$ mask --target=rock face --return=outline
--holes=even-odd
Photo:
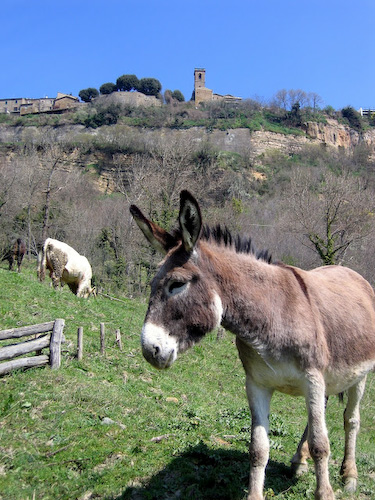
[[[359,133],[352,129],[333,120],[327,120],[327,124],[312,122],[305,123],[303,128],[307,136],[314,140],[317,140],[322,143],[336,147],[342,147],[346,149],[351,149],[359,144],[361,137]]]
[[[210,130],[201,127],[179,130],[166,128],[156,129],[135,129],[129,126],[119,125],[112,127],[101,127],[97,129],[87,129],[82,125],[67,125],[52,129],[51,127],[13,127],[5,125],[0,125],[0,143],[17,143],[37,140],[41,136],[46,136],[50,128],[55,140],[69,141],[79,141],[79,137],[95,136],[105,142],[110,141],[112,145],[128,136],[137,135],[140,141],[149,146],[158,142],[161,138],[175,140],[185,140],[197,145],[207,143],[220,151],[230,151],[242,154],[246,152],[255,159],[269,150],[278,150],[286,154],[292,154],[297,152],[306,145],[310,144],[323,145],[335,148],[343,148],[349,151],[363,143],[372,148],[375,157],[375,129],[360,133],[345,125],[340,124],[335,120],[327,120],[327,123],[307,122],[303,125],[300,135],[275,133],[267,131],[251,131],[247,128],[229,129],[225,131],[216,129]]]
[[[288,155],[299,153],[306,145],[324,146],[352,151],[361,144],[367,145],[372,151],[371,157],[375,160],[375,129],[360,133],[334,120],[327,120],[327,123],[306,122],[298,135],[276,133],[263,130],[254,131],[244,128],[222,130],[214,129],[208,130],[203,127],[193,127],[189,129],[174,129],[166,128],[154,129],[146,128],[142,129],[122,124],[100,127],[96,129],[86,128],[82,125],[69,124],[57,127],[43,126],[18,126],[0,125],[0,145],[8,145],[4,148],[0,148],[0,167],[10,161],[18,149],[11,146],[24,143],[33,143],[37,144],[41,141],[65,143],[72,146],[64,155],[64,168],[86,168],[86,172],[91,172],[93,181],[101,192],[112,192],[114,188],[114,158],[117,149],[120,153],[122,165],[132,164],[132,153],[123,153],[128,149],[126,145],[138,147],[140,151],[150,151],[162,141],[177,146],[187,144],[197,150],[208,145],[216,151],[226,151],[248,156],[254,166],[262,164],[263,157],[267,152],[278,151],[283,154]],[[96,147],[96,145],[110,145],[109,149]]]
[[[225,132],[218,130],[211,132],[209,142],[216,144],[220,149],[225,150],[241,152],[247,148],[251,149],[253,155],[256,157],[264,153],[268,150],[278,150],[287,154],[297,153],[304,146],[310,144],[323,145],[335,148],[343,148],[350,151],[360,144],[364,143],[373,149],[375,155],[375,130],[371,130],[361,133],[361,134],[347,126],[340,124],[334,120],[328,120],[327,123],[308,122],[303,125],[303,129],[305,135],[282,134],[265,131],[259,131],[251,132],[246,129],[231,129]]]

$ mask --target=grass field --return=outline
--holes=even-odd
[[[0,500],[104,499],[108,500],[143,499],[241,500],[246,498],[248,470],[248,448],[250,421],[244,387],[244,374],[235,349],[234,338],[228,332],[219,340],[214,332],[178,360],[170,370],[158,373],[141,356],[139,337],[147,302],[124,299],[120,302],[105,298],[77,299],[67,288],[57,293],[47,283],[38,283],[33,266],[26,266],[20,274],[8,272],[5,265],[0,265],[0,330],[64,318],[66,323],[61,369],[37,368],[0,377]],[[289,464],[306,422],[304,400],[276,394],[272,400],[271,421],[271,452],[266,481],[267,498],[298,500],[313,499],[315,480],[312,466],[306,475],[296,480],[291,477]],[[342,406],[336,398],[330,398],[327,411],[327,420],[331,445],[330,475],[332,484],[339,498],[375,499],[375,378],[371,373],[362,405],[362,421],[357,450],[359,475],[357,494],[351,497],[342,494],[339,473],[343,451]],[[81,325],[84,330],[84,357],[80,363],[75,357],[77,330]],[[99,331],[101,321],[106,325],[106,355],[100,356]],[[121,352],[114,339],[117,327],[121,329],[123,348]]]

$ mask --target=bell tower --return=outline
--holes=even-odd
[[[205,87],[205,82],[206,70],[203,68],[195,68],[194,73],[194,86],[195,104],[197,105],[202,102],[212,101],[213,97],[213,91]]]
[[[205,74],[206,70],[202,68],[195,68],[194,73],[194,88],[195,90],[198,88],[205,88]]]

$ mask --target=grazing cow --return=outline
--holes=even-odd
[[[79,297],[87,298],[90,294],[94,294],[94,290],[91,285],[92,271],[91,266],[86,257],[81,255],[74,249],[65,243],[51,238],[47,238],[43,247],[39,271],[39,277],[40,281],[44,281],[46,269],[49,269],[54,288],[57,289],[59,285],[67,284],[72,292]]]
[[[17,263],[18,272],[20,272],[22,261],[24,256],[26,252],[26,246],[22,239],[18,238],[8,249],[1,261],[8,260],[9,264],[9,270],[12,270],[15,260]]]
[[[359,405],[365,388],[366,374],[375,367],[375,294],[370,284],[357,273],[342,266],[327,266],[307,271],[291,266],[271,263],[267,252],[256,253],[249,239],[234,237],[223,227],[210,228],[203,226],[200,207],[194,197],[187,191],[182,191],[180,200],[179,231],[173,234],[167,232],[144,216],[135,205],[130,208],[132,215],[150,243],[165,256],[151,282],[151,294],[141,337],[142,348],[145,359],[160,370],[170,367],[180,354],[200,340],[205,334],[221,324],[235,334],[239,355],[246,373],[246,390],[252,417],[250,452],[250,472],[248,500],[262,500],[265,470],[270,448],[268,436],[270,403],[274,390],[305,398],[308,416],[308,424],[292,462],[298,474],[306,469],[309,455],[314,461],[317,485],[314,500],[333,500],[335,496],[329,480],[328,465],[330,449],[325,418],[326,396],[347,392],[347,403],[344,415],[345,448],[341,471],[345,489],[349,493],[353,493],[357,483],[357,469],[355,461],[356,439],[360,424]]]

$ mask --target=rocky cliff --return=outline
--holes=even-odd
[[[94,137],[101,141],[105,141],[114,145],[125,141],[127,137],[137,136],[137,140],[148,146],[157,143],[161,138],[175,140],[181,139],[197,144],[208,143],[219,150],[237,152],[241,154],[247,152],[255,160],[269,150],[278,150],[286,154],[295,153],[308,144],[324,145],[335,148],[341,148],[351,151],[359,145],[364,143],[372,149],[375,159],[375,128],[360,133],[347,126],[340,124],[335,120],[327,120],[327,123],[308,122],[304,124],[299,135],[275,133],[267,131],[251,131],[245,128],[231,129],[224,131],[215,129],[211,130],[195,127],[183,130],[179,130],[163,128],[159,129],[136,129],[123,125],[108,126],[95,129],[87,129],[82,125],[68,125],[55,128],[43,127],[13,127],[5,125],[0,125],[0,144],[17,144],[37,141],[51,133],[55,140],[78,144]]]

